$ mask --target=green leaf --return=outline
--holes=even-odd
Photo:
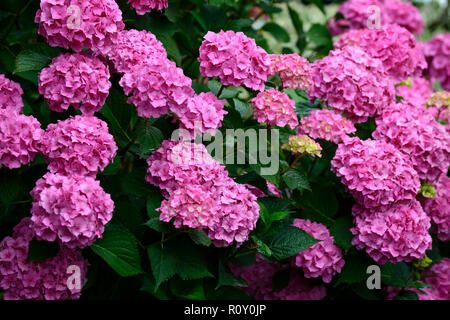
[[[419,300],[418,294],[415,292],[408,290],[402,290],[397,296],[392,299],[395,300]]]
[[[164,286],[160,286],[157,290],[155,281],[151,275],[149,274],[143,274],[141,277],[142,281],[142,285],[140,289],[142,291],[148,292],[156,298],[160,300],[169,300],[170,296],[168,292],[170,290],[163,290]]]
[[[120,171],[121,167],[121,160],[120,156],[116,156],[113,161],[114,162],[109,163],[107,167],[100,173],[103,175],[115,175]]]
[[[332,42],[332,38],[330,33],[326,26],[319,24],[313,24],[310,29],[306,32],[306,34],[310,41],[311,41],[318,47],[323,47],[331,50],[333,47]]]
[[[366,272],[369,263],[365,260],[358,256],[350,255],[345,258],[345,263],[341,272],[338,276],[336,285],[343,283],[349,284],[358,283],[365,283],[369,275]]]
[[[143,154],[147,154],[158,148],[161,144],[164,138],[162,132],[157,128],[153,126],[143,123],[138,127],[138,131],[137,142],[139,143],[141,152]]]
[[[345,250],[350,249],[352,245],[351,242],[354,235],[349,231],[353,226],[353,222],[351,216],[344,216],[346,217],[341,217],[336,220],[332,225],[330,229],[330,233],[334,238],[335,243]]]
[[[333,217],[338,213],[339,204],[335,193],[333,189],[329,187],[324,187],[320,185],[313,185],[312,191],[305,191],[302,196],[300,201],[303,206],[313,213],[319,215],[328,219]]]
[[[253,112],[252,108],[248,105],[250,104],[245,103],[238,99],[234,98],[233,100],[235,109],[239,112],[243,120],[247,120],[248,119],[252,116]]]
[[[24,50],[17,55],[15,65],[15,73],[21,72],[32,71],[38,71],[45,67],[51,60],[51,57],[31,50]]]
[[[137,241],[132,233],[120,227],[110,225],[103,234],[102,238],[96,241],[91,247],[92,250],[104,260],[113,269],[122,277],[130,277],[142,273],[140,257],[137,247]]]
[[[304,32],[303,27],[303,23],[301,19],[299,17],[298,13],[288,5],[288,9],[289,15],[291,19],[293,25],[298,35],[303,35]]]
[[[196,229],[193,229],[189,230],[189,235],[190,237],[197,245],[210,246],[212,243],[211,239],[208,237],[204,231],[200,231]]]
[[[169,241],[162,247],[159,242],[153,244],[148,247],[148,255],[152,269],[152,273],[156,282],[156,288],[176,274],[180,276],[182,280],[192,280],[207,277],[213,277],[213,276],[208,269],[206,258],[199,249],[190,242],[180,238],[176,238]]]
[[[406,286],[406,284],[409,278],[411,273],[410,269],[406,263],[402,262],[395,264],[388,262],[381,267],[381,279],[383,284],[391,286],[402,287]]]
[[[243,287],[247,287],[248,285],[244,280],[236,277],[230,272],[228,266],[221,260],[220,259],[218,266],[218,281],[217,285],[215,289],[216,290],[222,287],[223,286]]]
[[[289,211],[291,207],[291,203],[288,200],[276,197],[264,197],[266,198],[262,198],[258,199],[258,202],[264,205],[270,213],[285,211]]]
[[[236,182],[242,184],[248,184],[253,186],[257,188],[263,192],[268,193],[266,180],[265,180],[259,175],[255,172],[250,172],[248,173],[240,176],[235,179]]]
[[[206,300],[203,284],[203,280],[196,280],[184,281],[177,277],[170,280],[170,289],[173,294],[177,297],[186,300]]]
[[[291,270],[289,269],[283,269],[278,271],[273,275],[272,280],[272,285],[273,291],[276,291],[284,288],[288,286],[290,280]]]
[[[273,37],[279,41],[284,42],[290,42],[290,37],[288,32],[283,28],[279,25],[273,22],[268,22],[263,26],[262,30],[266,31],[272,34]]]
[[[281,260],[289,257],[299,253],[309,248],[315,244],[319,242],[319,241],[315,239],[304,231],[296,227],[292,226],[285,226],[281,231],[272,236],[261,239],[266,243],[272,252],[272,257],[277,260]]]
[[[166,50],[168,57],[173,59],[178,66],[181,66],[181,56],[180,51],[177,44],[174,39],[165,35],[160,35],[158,38],[162,43],[164,47]]]
[[[285,173],[282,177],[285,182],[291,190],[295,190],[296,189],[301,190],[306,189],[310,190],[310,186],[307,177],[300,171],[295,169],[291,169]]]
[[[21,178],[22,177],[10,171],[5,172],[7,173],[3,172],[0,176],[0,200],[5,204],[9,204],[19,198],[20,194],[23,189]]]
[[[225,25],[227,21],[227,17],[224,11],[221,7],[217,6],[208,5],[204,4],[201,10],[201,17],[202,17],[205,24],[207,30],[216,31],[220,31]]]
[[[123,192],[137,198],[142,198],[147,199],[147,198],[151,192],[149,187],[145,180],[146,167],[138,167],[140,168],[135,168],[132,172],[122,175],[120,182]]]
[[[31,261],[42,262],[57,255],[60,249],[60,247],[57,241],[51,242],[43,241],[39,241],[34,238],[30,242],[28,247],[28,251],[27,262]]]
[[[316,5],[323,14],[326,14],[324,5],[322,0],[306,0],[306,1],[315,5]]]
[[[268,245],[266,244],[261,240],[255,236],[252,236],[252,238],[255,243],[257,247],[257,251],[262,255],[268,257],[272,256],[272,252]]]

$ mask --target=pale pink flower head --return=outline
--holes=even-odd
[[[336,273],[340,273],[345,262],[343,258],[342,250],[338,246],[334,244],[334,239],[330,234],[329,230],[322,224],[302,219],[295,219],[293,225],[298,228],[303,230],[317,240],[322,240],[311,247],[299,253],[290,259],[292,264],[303,269],[306,278],[311,278],[322,277],[322,280],[326,283],[331,282],[332,278]]]
[[[446,242],[450,241],[450,178],[442,174],[440,178],[436,184],[436,190],[437,196],[433,198],[428,198],[422,197],[420,201],[426,214],[431,218],[432,223],[436,226],[438,238],[442,241]]]
[[[384,0],[382,10],[386,11],[386,14],[390,24],[396,24],[406,29],[413,34],[420,35],[423,31],[424,22],[421,14],[418,8],[417,8],[411,3],[406,1],[388,0]]]
[[[446,132],[445,127],[438,123],[425,107],[419,108],[406,102],[394,104],[385,109],[383,113],[376,121],[377,128],[371,135],[376,139],[384,141],[393,145],[412,161],[413,166],[420,178],[426,182],[433,182],[442,174],[446,174],[450,164],[450,135]]]
[[[173,220],[173,224],[177,228],[184,226],[201,229],[211,227],[218,222],[217,204],[210,193],[204,190],[201,186],[195,185],[187,185],[174,191],[170,196],[169,200],[165,200],[161,203],[161,207],[157,210],[160,214],[160,220],[166,222]]]
[[[123,88],[126,95],[133,95],[128,99],[128,103],[133,104],[137,107],[139,116],[148,118],[152,117],[157,118],[167,113],[171,109],[182,108],[195,93],[191,87],[192,80],[184,75],[183,70],[177,67],[175,63],[166,58],[158,57],[154,57],[142,64],[134,66],[132,69],[124,74],[119,83]]]
[[[128,2],[131,8],[135,9],[136,13],[139,15],[143,15],[155,9],[161,11],[165,8],[169,7],[168,6],[168,0],[128,0]]]
[[[144,30],[140,31],[132,29],[133,30],[124,30],[119,33],[117,42],[113,49],[108,56],[114,65],[115,69],[120,73],[129,72],[133,66],[139,65],[144,63],[148,60],[158,57],[161,59],[167,58],[167,54],[163,45],[150,31]]]
[[[14,169],[30,163],[34,158],[36,154],[40,151],[40,145],[42,137],[44,133],[38,120],[31,116],[27,116],[22,114],[18,114],[15,110],[11,112],[10,110],[0,109],[0,167],[4,166],[10,169]]]
[[[362,141],[358,138],[348,138],[339,144],[335,156],[331,162],[333,172],[338,176],[349,191],[358,201],[362,205],[368,208],[374,208],[383,206],[390,206],[395,203],[407,203],[415,198],[420,188],[420,182],[419,177],[408,158],[404,155],[392,145],[383,141],[369,140]]]
[[[396,86],[396,95],[402,97],[406,101],[419,107],[425,106],[427,100],[433,93],[431,81],[424,78],[415,78],[413,79],[409,78],[408,83],[403,84]]]
[[[229,263],[230,270],[235,276],[243,279],[249,285],[246,287],[242,287],[242,291],[258,300],[322,300],[326,295],[326,288],[323,286],[313,286],[295,270],[291,271],[289,282],[285,288],[280,289],[273,291],[272,279],[276,272],[285,269],[280,266],[278,262],[269,263],[257,252],[255,264],[248,266],[242,266],[235,264]]]
[[[299,126],[297,130],[299,134],[306,134],[315,139],[322,139],[336,143],[339,143],[346,138],[348,134],[356,133],[356,129],[351,121],[331,110],[325,109],[320,109],[316,110],[313,110],[308,116],[301,119],[301,126]]]
[[[426,70],[427,74],[431,76],[432,79],[439,80],[443,89],[450,91],[450,33],[444,33],[435,36],[430,40],[424,44],[423,48],[423,52],[428,63],[428,69]]]
[[[224,109],[225,100],[220,100],[211,92],[197,94],[189,99],[186,105],[180,106],[180,105],[172,107],[171,111],[175,112],[180,121],[181,127],[190,131],[191,132],[201,134],[208,132],[213,134],[222,124],[222,120],[227,113]]]
[[[436,92],[431,95],[426,102],[426,106],[431,112],[437,121],[439,121],[444,124],[449,125],[450,123],[450,92],[446,91],[439,91],[441,92]]]
[[[354,223],[355,227],[350,230],[354,236],[352,243],[359,250],[365,250],[370,257],[378,264],[383,264],[389,261],[395,264],[402,261],[407,262],[423,258],[427,250],[431,250],[431,244],[432,240],[428,230],[431,226],[430,219],[423,211],[418,201],[415,199],[406,204],[396,203],[382,209],[369,209],[365,208],[359,204],[355,204],[352,211],[354,218]]]
[[[5,110],[17,112],[21,112],[24,105],[22,100],[23,90],[19,84],[7,78],[2,74],[0,74],[0,110]]]
[[[76,109],[80,109],[84,114],[91,115],[100,110],[104,104],[108,96],[111,83],[109,80],[110,75],[108,67],[97,58],[84,53],[76,54],[65,53],[60,55],[54,59],[47,68],[42,69],[39,75],[39,91],[47,101],[48,106],[54,111],[61,112],[72,106]]]
[[[67,284],[72,271],[68,272],[70,267],[80,271],[80,282],[81,288],[86,282],[86,276],[88,264],[87,260],[83,258],[80,251],[75,250],[62,246],[58,254],[54,257],[41,262],[31,261],[27,261],[29,244],[35,235],[30,217],[24,218],[14,229],[13,237],[6,237],[0,244],[0,286],[4,291],[3,299],[8,300],[58,300],[79,299],[81,295],[81,290],[75,286],[71,289]]]
[[[217,77],[223,85],[227,85],[238,86],[243,85],[254,90],[262,91],[265,87],[265,83],[270,70],[270,61],[267,53],[261,47],[257,46],[255,40],[248,37],[242,32],[226,31],[221,30],[218,34],[210,31],[205,36],[199,50],[200,73],[205,77]]]
[[[289,136],[289,141],[281,146],[281,148],[286,150],[299,155],[307,154],[312,156],[321,157],[322,148],[319,143],[316,142],[312,139],[306,135],[300,134],[301,135]]]
[[[344,37],[342,41],[335,45],[339,48],[345,45],[357,45],[372,57],[381,60],[383,66],[385,70],[393,80],[398,81],[406,80],[409,77],[420,77],[423,71],[427,66],[423,52],[422,44],[416,42],[413,35],[406,29],[395,24],[391,24],[378,29],[365,29],[358,32],[354,32]]]
[[[281,80],[284,87],[305,89],[309,86],[311,81],[310,78],[310,63],[304,58],[295,53],[293,54],[269,54],[270,62],[270,74],[278,74]]]
[[[40,0],[40,9],[36,12],[35,22],[39,24],[38,33],[47,39],[48,44],[55,47],[58,46],[66,49],[70,48],[79,53],[85,47],[100,51],[105,53],[109,51],[117,40],[118,32],[124,29],[125,26],[122,20],[122,13],[117,4],[114,0]]]
[[[43,136],[41,150],[47,160],[49,170],[55,173],[95,176],[99,170],[103,170],[114,158],[118,149],[113,137],[108,131],[108,127],[105,122],[93,116],[75,116],[48,126],[46,131]]]
[[[312,84],[307,93],[309,98],[313,100],[317,98],[321,99],[329,106],[339,113],[344,113],[348,119],[355,123],[359,123],[367,121],[367,119],[380,113],[384,107],[394,101],[394,87],[392,82],[384,71],[380,60],[372,58],[360,48],[353,46],[347,46],[343,48],[331,51],[329,55],[320,60],[315,61],[312,65]]]
[[[33,203],[31,211],[32,215],[31,219],[36,236],[40,240],[49,241],[53,241],[57,240],[66,246],[72,248],[84,248],[89,246],[102,236],[105,224],[111,220],[114,208],[114,204],[109,194],[105,193],[99,182],[90,177],[80,176],[74,175],[70,176],[66,176],[59,174],[47,173],[44,177],[37,181],[35,188],[30,193],[33,199]]]
[[[298,119],[295,110],[295,102],[285,93],[271,88],[271,89],[258,93],[256,97],[252,99],[251,104],[253,108],[253,118],[257,120],[260,123],[266,123],[270,125],[275,125],[281,127],[288,125],[293,130],[298,124]]]

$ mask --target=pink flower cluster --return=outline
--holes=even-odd
[[[305,89],[310,86],[311,81],[310,76],[311,78],[310,63],[306,59],[302,57],[297,54],[269,54],[270,62],[270,74],[278,74],[281,80],[284,87]]]
[[[223,85],[229,85],[238,86],[243,85],[254,90],[263,91],[270,69],[270,60],[268,54],[260,47],[256,45],[255,40],[246,36],[243,32],[225,31],[221,30],[218,34],[210,31],[204,36],[204,40],[201,45],[199,51],[200,72],[205,77],[218,77]]]
[[[241,289],[247,294],[254,297],[257,300],[322,300],[326,295],[326,288],[323,286],[313,286],[295,270],[291,271],[289,282],[285,288],[273,291],[272,278],[276,272],[283,269],[277,262],[271,263],[267,262],[260,254],[256,254],[256,263],[250,266],[242,266],[230,263],[229,266],[231,271],[236,277],[240,277],[247,282],[248,286]]]
[[[39,147],[43,133],[44,133],[38,120],[31,116],[26,116],[22,114],[18,114],[16,110],[8,110],[0,109],[0,167],[5,166],[11,169],[18,168],[22,165],[29,164],[34,158],[39,151]]]
[[[383,206],[389,206],[397,202],[408,202],[414,199],[420,187],[419,177],[413,167],[411,162],[399,151],[393,145],[381,141],[371,140],[367,140],[363,141],[358,138],[347,138],[343,143],[338,146],[334,159],[332,161],[332,169],[362,206],[369,208],[375,208]]]
[[[437,197],[433,198],[420,198],[424,211],[430,217],[432,222],[437,228],[437,232],[438,238],[442,241],[446,242],[450,241],[450,178],[444,175],[442,175],[436,184]]]
[[[428,67],[427,72],[432,78],[440,81],[441,85],[444,90],[450,90],[450,62],[449,64],[450,56],[450,33],[444,33],[435,36],[430,40],[424,44],[423,51],[424,54],[428,63]]]
[[[49,164],[48,169],[52,172],[61,173],[67,175],[85,175],[95,177],[98,171],[103,169],[115,158],[117,147],[112,135],[108,133],[108,127],[105,122],[93,116],[75,116],[63,121],[59,121],[55,124],[50,124],[42,138],[42,145],[41,149]]]
[[[394,0],[349,0],[341,4],[338,11],[344,18],[339,20],[332,19],[328,27],[333,35],[337,35],[353,29],[378,28],[378,21],[381,27],[390,24],[396,24],[405,28],[414,34],[422,34],[424,23],[420,12],[412,3]],[[379,22],[377,19],[379,13]]]
[[[447,126],[447,132],[449,132],[450,126],[450,92],[444,91],[439,91],[441,92],[436,92],[431,95],[426,102],[426,106],[430,112],[435,118],[438,121]]]
[[[143,15],[153,10],[154,9],[160,10],[160,11],[168,7],[168,0],[128,0],[129,5],[134,9],[135,9],[137,14],[139,15]]]
[[[194,96],[194,92],[191,86],[192,80],[184,75],[183,70],[177,67],[175,63],[167,59],[162,59],[157,56],[144,63],[140,64],[133,67],[130,71],[125,73],[119,83],[123,88],[126,95],[133,95],[127,100],[138,108],[138,115],[142,117],[158,117],[166,113],[172,108],[183,108],[189,99]]]
[[[311,247],[299,253],[292,258],[292,264],[303,269],[306,278],[312,278],[321,277],[325,283],[331,282],[332,278],[336,273],[340,273],[345,263],[343,258],[342,251],[338,246],[334,244],[334,239],[330,234],[329,230],[323,225],[318,223],[307,220],[299,219],[295,219],[293,225],[304,231],[317,240],[322,240]]]
[[[39,75],[39,91],[47,101],[50,108],[54,111],[60,112],[67,109],[72,105],[74,108],[79,109],[85,114],[91,115],[100,110],[104,104],[108,95],[111,84],[109,80],[110,74],[107,66],[100,61],[99,59],[84,53],[76,54],[65,53],[60,55],[54,59],[48,67],[43,69]]]
[[[122,20],[122,13],[114,0],[40,0],[40,9],[36,12],[35,22],[39,24],[38,33],[46,38],[48,43],[52,46],[58,46],[67,49],[72,48],[74,51],[79,52],[86,47],[106,53],[108,52],[117,40],[117,36],[119,31],[123,30],[125,26]]]
[[[30,192],[33,199],[33,205],[31,211],[32,215],[31,219],[33,228],[38,239],[48,241],[53,241],[58,240],[65,246],[72,248],[83,248],[90,245],[96,240],[102,236],[104,230],[104,226],[112,217],[112,213],[114,208],[114,204],[109,194],[105,193],[101,187],[99,182],[90,177],[74,175],[67,176],[56,173],[47,173],[44,177],[37,181],[35,188]]]
[[[320,109],[316,110],[313,110],[308,116],[301,119],[301,125],[297,129],[299,134],[306,134],[315,139],[322,139],[336,143],[339,143],[348,137],[347,135],[356,132],[356,129],[351,121],[343,117],[334,111],[326,109]]]
[[[422,78],[415,78],[411,80],[411,85],[405,84],[396,86],[396,95],[401,96],[404,100],[411,104],[417,105],[418,107],[422,107],[426,105],[427,98],[431,96],[433,92],[432,89],[432,84],[429,80]]]
[[[435,181],[441,174],[446,174],[450,164],[450,136],[442,125],[435,121],[434,117],[423,107],[419,108],[407,103],[396,103],[385,109],[381,116],[376,120],[377,128],[372,134],[375,139],[381,140],[389,143],[393,145],[412,161],[414,169],[416,170],[420,178],[426,181],[431,182]]]
[[[146,180],[162,189],[163,195],[170,200],[164,202],[159,210],[161,221],[167,221],[174,217],[174,223],[176,227],[186,226],[204,228],[209,238],[213,240],[216,246],[226,246],[235,242],[239,245],[248,239],[249,232],[255,228],[259,215],[259,206],[256,201],[256,197],[243,185],[239,185],[230,178],[224,168],[210,156],[204,146],[187,142],[180,142],[165,140],[159,149],[153,152],[147,161],[149,166],[147,171]]]
[[[141,30],[143,31],[139,31],[132,29],[134,30],[124,30],[119,33],[117,42],[113,49],[108,56],[114,65],[115,69],[120,73],[129,72],[133,66],[139,65],[153,58],[165,59],[167,58],[167,54],[161,42],[149,31]]]
[[[224,109],[225,100],[220,100],[211,92],[197,94],[188,100],[186,105],[180,106],[182,105],[173,106],[171,110],[176,113],[179,117],[181,128],[183,128],[199,134],[205,133],[208,131],[212,133],[221,126],[224,115],[228,113]]]
[[[19,84],[7,78],[2,74],[0,74],[0,110],[4,110],[16,112],[22,112],[23,105],[22,97],[23,91]]]
[[[388,25],[379,29],[366,29],[359,31],[350,33],[344,36],[342,41],[335,43],[335,48],[342,48],[348,45],[357,45],[372,57],[381,60],[385,70],[393,80],[399,81],[407,79],[409,77],[420,77],[423,71],[427,66],[422,49],[423,45],[416,42],[413,35],[407,30],[397,25]]]
[[[389,261],[393,263],[397,263],[403,261],[408,262],[425,257],[426,250],[430,250],[432,239],[428,232],[431,225],[430,219],[424,212],[419,202],[415,200],[411,200],[408,204],[403,204],[399,202],[390,206],[382,208],[369,209],[365,208],[359,204],[354,205],[352,212],[355,217],[354,220],[355,227],[350,230],[354,236],[352,243],[359,250],[365,249],[368,255],[378,264],[383,264]]]
[[[295,111],[295,102],[289,98],[289,96],[285,93],[271,88],[271,89],[258,93],[256,97],[252,99],[251,104],[253,108],[253,118],[257,120],[260,123],[266,123],[270,125],[275,125],[281,127],[288,125],[293,130],[298,124],[298,120]]]
[[[326,104],[340,113],[344,113],[350,120],[357,123],[364,122],[370,117],[380,113],[385,106],[393,102],[394,96],[394,88],[392,83],[384,72],[380,60],[372,58],[358,47],[347,46],[342,49],[331,51],[329,55],[320,60],[315,61],[312,65],[312,84],[307,93],[310,99],[322,98]]]
[[[55,257],[46,260],[42,262],[27,261],[29,242],[34,238],[34,233],[31,222],[29,218],[24,218],[14,229],[13,236],[4,238],[0,245],[0,286],[5,292],[3,298],[6,300],[57,300],[78,299],[81,294],[80,290],[75,287],[70,289],[67,285],[70,275],[67,271],[70,266],[78,267],[81,272],[81,287],[85,283],[88,263],[82,256],[80,252],[68,248],[63,246]]]

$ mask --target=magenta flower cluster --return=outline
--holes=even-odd
[[[301,124],[297,129],[299,134],[306,134],[315,139],[322,139],[336,143],[340,143],[349,136],[348,135],[356,132],[356,129],[351,121],[331,110],[325,109],[312,110],[309,115],[301,119]]]
[[[80,109],[84,114],[91,115],[100,110],[104,104],[108,96],[111,83],[109,80],[110,74],[107,66],[97,58],[84,53],[76,54],[64,53],[55,58],[47,68],[42,69],[39,75],[39,91],[47,101],[49,107],[54,111],[60,112],[66,110],[72,105],[75,109]]]
[[[137,14],[139,15],[143,15],[153,10],[153,9],[160,10],[160,11],[168,7],[168,0],[128,0],[128,2],[131,8],[135,9]]]
[[[2,74],[0,74],[0,110],[4,110],[16,112],[22,112],[23,105],[22,97],[23,91],[19,84],[7,78]]]
[[[380,113],[385,106],[393,102],[394,96],[394,88],[392,83],[388,78],[383,68],[380,60],[372,58],[358,47],[347,46],[342,49],[331,51],[329,55],[320,60],[315,61],[312,65],[312,85],[307,92],[309,99],[321,98],[329,106],[338,112],[343,113],[352,121],[357,123],[364,122],[370,117]]]
[[[117,40],[118,32],[124,29],[125,26],[122,20],[122,13],[117,4],[114,0],[40,0],[40,9],[36,12],[35,22],[39,24],[38,33],[47,39],[48,45],[61,47],[79,52],[85,47],[100,51],[105,53],[109,51]]]
[[[271,263],[266,261],[260,254],[256,254],[256,259],[255,264],[248,266],[242,266],[235,264],[229,264],[230,270],[235,276],[243,279],[247,283],[248,287],[242,287],[242,291],[258,300],[322,300],[326,295],[326,288],[323,286],[315,286],[311,284],[296,270],[292,270],[290,273],[289,281],[286,287],[277,290],[273,290],[272,278],[277,271],[285,270],[277,262]]]
[[[14,229],[13,237],[6,237],[0,244],[0,286],[4,291],[4,300],[57,300],[78,299],[81,294],[81,290],[74,285],[72,289],[67,285],[69,278],[68,268],[75,266],[81,271],[80,278],[80,285],[83,286],[86,281],[86,277],[88,261],[82,257],[81,253],[64,246],[62,246],[58,254],[54,257],[41,262],[27,261],[28,251],[30,242],[35,236],[34,230],[30,218],[24,218]]]
[[[285,93],[272,88],[265,91],[258,93],[255,98],[252,99],[251,104],[253,108],[253,118],[257,120],[260,123],[266,123],[273,126],[274,125],[281,127],[288,125],[293,130],[298,124],[298,120],[295,111],[295,101],[289,98],[289,96]]]
[[[306,89],[311,85],[310,64],[306,59],[302,57],[297,54],[269,54],[270,64],[270,74],[278,74],[282,82],[283,87],[290,88],[295,88]]]
[[[178,142],[166,140],[159,149],[153,152],[147,161],[148,165],[146,180],[162,189],[163,193],[168,200],[164,202],[159,210],[161,221],[170,221],[173,217],[175,227],[188,226],[205,230],[209,238],[213,240],[216,246],[228,246],[235,242],[239,245],[246,241],[251,230],[255,228],[259,215],[259,206],[256,201],[257,197],[243,185],[238,184],[229,177],[224,167],[222,166],[209,155],[204,145],[187,142]]]
[[[292,264],[303,269],[306,278],[311,278],[322,277],[322,280],[326,283],[330,283],[333,277],[336,273],[340,273],[345,263],[343,256],[342,251],[338,246],[334,244],[334,239],[330,234],[329,230],[322,224],[302,219],[295,219],[293,225],[304,231],[317,240],[322,240],[311,247],[299,253],[292,258]]]
[[[405,84],[396,86],[396,95],[402,97],[404,101],[418,106],[419,107],[424,107],[428,98],[432,95],[433,91],[432,88],[432,84],[430,80],[423,78],[415,78],[411,80],[410,85]]]
[[[442,88],[446,90],[450,90],[450,62],[449,64],[450,56],[450,33],[444,33],[435,36],[430,40],[424,44],[423,48],[423,52],[425,56],[428,63],[428,68],[426,71],[432,78],[440,81]]]

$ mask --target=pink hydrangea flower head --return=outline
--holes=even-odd
[[[412,3],[404,1],[390,0],[384,0],[383,5],[383,10],[385,11],[389,21],[389,23],[396,24],[406,29],[413,34],[420,35],[423,31],[424,22],[421,14],[418,8],[415,7]]]
[[[402,204],[396,203],[382,209],[369,209],[365,208],[359,204],[354,205],[352,211],[354,218],[355,227],[350,230],[354,236],[352,243],[359,250],[365,250],[370,257],[378,264],[383,264],[389,261],[395,264],[402,261],[408,262],[425,257],[426,250],[430,250],[432,240],[428,230],[431,226],[430,219],[425,213],[417,200],[412,200],[407,204]]]
[[[204,36],[204,40],[201,45],[199,51],[200,72],[205,77],[218,77],[220,81],[223,85],[227,85],[238,86],[243,85],[254,90],[263,91],[269,73],[270,61],[267,53],[261,47],[257,46],[254,39],[247,37],[243,32],[225,31],[221,30],[218,34],[210,31]]]
[[[446,242],[450,241],[450,178],[442,174],[436,185],[436,197],[432,198],[427,198],[423,197],[420,199],[424,210],[426,214],[430,217],[432,222],[437,228],[437,232],[438,238],[442,241]]]
[[[322,139],[336,143],[339,143],[346,138],[348,134],[356,133],[356,129],[351,121],[331,110],[325,109],[320,109],[316,110],[313,110],[308,116],[301,119],[301,126],[299,126],[297,130],[299,134],[306,134],[315,139]]]
[[[294,110],[295,108],[295,102],[285,93],[271,88],[271,89],[258,93],[256,97],[252,99],[251,104],[253,108],[253,118],[257,120],[260,123],[265,123],[282,127],[287,125],[293,130],[298,124],[297,116]]]
[[[410,77],[407,83],[403,84],[403,82],[399,85],[396,86],[396,95],[401,97],[407,102],[421,107],[425,106],[427,100],[433,92],[432,85],[431,81],[423,78],[417,78],[411,79]]]
[[[110,75],[108,67],[97,58],[88,55],[84,53],[76,54],[65,53],[60,55],[54,59],[48,67],[43,69],[39,75],[39,91],[47,101],[50,108],[54,111],[61,112],[68,109],[72,105],[74,108],[79,109],[85,114],[91,115],[100,110],[104,104],[108,96],[111,83],[109,80]]]
[[[108,127],[105,122],[93,116],[79,116],[79,115],[48,126],[42,140],[42,145],[41,149],[47,160],[48,164],[48,168],[51,172],[69,175],[73,174],[95,176],[99,170],[103,170],[114,158],[118,149],[116,144],[112,135],[108,133]]]
[[[74,51],[79,52],[86,47],[104,52],[108,52],[117,40],[118,32],[124,29],[125,26],[122,20],[122,14],[116,2],[112,0],[40,0],[40,9],[36,12],[35,22],[39,24],[38,33],[47,39],[48,45],[62,47],[66,49],[72,48]]]
[[[411,77],[420,77],[423,71],[427,66],[423,52],[422,44],[416,42],[413,35],[406,29],[397,25],[394,24],[385,26],[380,29],[367,29],[352,33],[340,40],[336,47],[341,48],[346,45],[357,45],[372,57],[381,60],[385,70],[394,81],[401,81]]]
[[[33,239],[34,235],[31,218],[24,218],[14,229],[13,236],[4,238],[0,245],[0,286],[5,292],[3,298],[6,300],[57,300],[78,299],[81,295],[81,290],[74,287],[70,289],[67,285],[70,275],[68,272],[70,266],[77,267],[80,272],[81,286],[85,285],[88,261],[83,258],[80,252],[63,246],[57,255],[42,262],[27,261],[29,242]]]
[[[171,111],[175,112],[179,118],[181,127],[195,133],[199,133],[202,134],[207,132],[212,133],[222,125],[222,120],[227,113],[224,109],[225,100],[220,100],[211,92],[197,94],[189,99],[186,105],[180,106],[180,105],[172,107]]]
[[[372,117],[381,112],[384,107],[394,101],[394,86],[383,69],[380,60],[372,58],[361,49],[354,46],[347,46],[342,49],[338,49],[330,52],[328,56],[320,60],[315,61],[312,65],[312,84],[307,93],[309,98],[313,100],[319,98],[325,101],[327,105],[331,107],[339,113],[344,113],[348,119],[355,123],[359,123],[367,121],[368,117]]]
[[[22,97],[23,91],[19,84],[7,78],[2,74],[0,74],[0,110],[4,110],[22,112],[23,105]]]
[[[423,52],[428,63],[427,75],[430,75],[432,79],[439,80],[443,89],[449,91],[450,91],[450,66],[449,62],[450,58],[450,33],[444,33],[435,36],[430,40],[424,44],[423,48]]]
[[[292,152],[294,154],[308,154],[312,156],[321,157],[321,153],[322,149],[319,143],[316,142],[312,139],[306,135],[300,134],[301,135],[289,136],[288,142],[282,145],[282,149]]]
[[[377,128],[371,135],[376,139],[384,141],[393,145],[412,161],[414,168],[417,172],[420,178],[426,182],[433,182],[442,174],[446,174],[450,163],[450,136],[442,125],[435,121],[434,117],[424,108],[418,108],[413,105],[406,102],[393,104],[384,110],[383,114],[376,120]]]
[[[187,185],[176,190],[172,193],[169,199],[162,202],[161,207],[157,210],[160,214],[160,221],[169,222],[173,219],[173,223],[176,228],[184,226],[201,229],[211,227],[217,222],[217,206],[216,202],[209,193],[204,190],[201,186],[195,185]]]
[[[334,244],[334,239],[330,234],[329,230],[323,225],[318,223],[307,220],[299,219],[295,219],[293,225],[304,231],[316,239],[321,241],[309,248],[299,253],[292,258],[292,264],[303,269],[306,278],[312,278],[321,277],[325,283],[331,282],[332,278],[336,273],[340,273],[345,262],[343,258],[342,251],[339,247]]]
[[[138,15],[143,15],[153,10],[154,9],[161,11],[165,8],[169,7],[168,6],[168,0],[128,0],[129,5],[134,9]]]
[[[445,257],[441,260],[433,264],[429,269],[424,271],[423,274],[431,275],[424,278],[424,282],[432,286],[437,296],[438,300],[450,300],[450,258]]]
[[[40,145],[42,137],[44,133],[38,120],[32,116],[28,116],[7,110],[3,109],[0,109],[0,167],[5,166],[11,169],[18,168],[23,165],[29,164],[40,150]]]
[[[35,188],[30,193],[33,199],[33,203],[31,211],[32,215],[33,228],[38,239],[46,241],[54,241],[58,239],[64,245],[71,248],[83,248],[89,246],[102,236],[104,229],[104,225],[111,220],[114,204],[109,194],[105,193],[101,187],[99,182],[90,177],[80,176],[74,175],[70,176],[66,176],[59,174],[47,173],[44,177],[37,181]]]
[[[362,205],[368,208],[374,208],[382,206],[390,206],[396,202],[407,203],[415,198],[420,188],[420,182],[418,174],[413,168],[412,163],[399,151],[393,145],[381,141],[371,140],[367,140],[363,141],[358,138],[346,138],[338,147],[335,156],[332,161],[332,170],[338,176],[349,191],[358,201]]]
[[[229,177],[225,177],[220,181],[216,181],[214,193],[219,207],[217,209],[219,221],[210,228],[207,233],[209,238],[213,240],[215,246],[220,247],[228,246],[234,243],[239,246],[244,242],[248,240],[249,233],[256,227],[256,223],[259,217],[260,208],[257,202],[257,197],[243,185],[237,183]]]
[[[305,89],[310,86],[311,81],[310,78],[310,63],[306,59],[302,57],[297,54],[269,54],[270,62],[270,74],[278,74],[281,80],[284,87]]]
[[[450,122],[450,92],[446,91],[439,91],[441,92],[436,92],[431,95],[426,102],[426,107],[429,108],[437,120],[448,125]]]
[[[184,75],[183,70],[177,67],[175,63],[167,59],[159,57],[155,57],[143,64],[134,66],[129,72],[126,72],[119,82],[123,89],[126,95],[132,94],[127,103],[134,104],[137,108],[139,116],[148,118],[152,117],[156,118],[166,113],[171,109],[176,109],[186,105],[187,101],[194,96],[194,92],[191,86],[192,80]]]
[[[267,262],[261,255],[257,253],[255,264],[248,266],[242,266],[230,263],[229,266],[231,271],[236,277],[240,277],[247,282],[248,286],[241,288],[245,293],[254,297],[255,300],[322,300],[326,295],[326,288],[323,286],[313,286],[295,270],[292,269],[288,285],[284,288],[273,291],[272,278],[276,272],[283,269],[277,262],[271,263]]]
[[[186,185],[195,184],[202,185],[206,190],[210,190],[216,183],[216,181],[222,181],[228,175],[223,166],[222,166],[210,156],[204,145],[170,140],[165,140],[159,148],[153,152],[147,161],[148,165],[147,173],[145,177],[146,181],[162,189],[162,194],[168,198],[174,191]]]
[[[163,45],[150,31],[146,31],[144,30],[140,31],[134,30],[124,30],[119,33],[117,42],[113,49],[109,54],[109,58],[113,63],[116,70],[120,73],[129,72],[133,66],[139,65],[146,62],[147,60],[159,57],[162,59],[167,59],[167,54]]]

